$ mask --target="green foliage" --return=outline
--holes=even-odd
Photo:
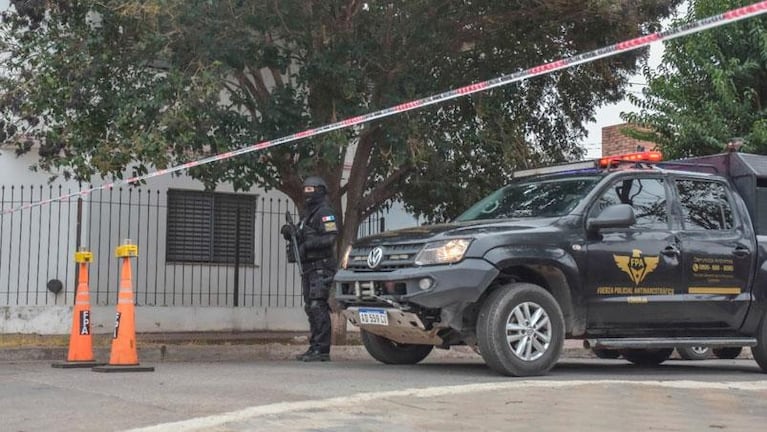
[[[630,133],[635,137],[656,142],[667,157],[674,158],[720,153],[733,138],[741,138],[745,141],[743,150],[756,153],[767,153],[767,54],[767,18],[757,17],[667,42],[662,63],[657,71],[645,69],[644,74],[649,84],[641,97],[629,95],[633,102],[641,109],[637,112],[625,114],[624,120],[647,127],[647,131]],[[687,16],[673,24],[679,25],[752,3],[750,0],[692,0]]]
[[[34,142],[40,145],[40,168],[61,170],[85,181],[96,174],[119,176],[135,160],[137,172],[169,166],[369,112],[657,30],[657,19],[667,16],[679,0],[646,0],[616,3],[599,0],[501,2],[494,0],[398,0],[385,2],[280,0],[94,0],[39,2],[33,7],[3,14],[1,42],[10,57],[5,63],[7,74],[0,79],[0,105],[6,141],[15,143],[19,152],[30,151]],[[313,172],[327,178],[335,207],[340,208],[342,194],[348,195],[345,222],[352,226],[391,199],[403,199],[410,210],[432,220],[449,219],[507,180],[513,169],[578,158],[583,152],[574,144],[585,135],[583,123],[592,119],[598,106],[622,99],[627,77],[634,72],[642,53],[638,51],[404,115],[192,169],[190,173],[210,187],[230,180],[240,191],[255,186],[280,189],[296,200],[300,195],[300,178]],[[343,172],[348,149],[355,149],[351,172]]]

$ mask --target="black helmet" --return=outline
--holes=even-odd
[[[308,186],[312,186],[316,188],[321,187],[322,187],[325,192],[328,190],[325,180],[318,176],[310,176],[305,179],[303,183],[304,187]]]

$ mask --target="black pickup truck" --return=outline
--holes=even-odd
[[[767,168],[767,156],[730,152],[718,155],[659,163],[657,152],[646,152],[516,173],[514,181],[475,204],[452,223],[387,232],[356,241],[346,253],[335,279],[335,297],[349,320],[360,328],[363,344],[374,358],[386,364],[414,364],[425,358],[433,349],[465,344],[474,347],[493,370],[508,376],[544,375],[558,361],[565,338],[578,339],[598,353],[617,353],[637,365],[657,365],[669,358],[674,347],[750,347],[762,371],[767,371]]]

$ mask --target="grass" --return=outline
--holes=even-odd
[[[16,348],[39,347],[67,347],[69,343],[69,335],[50,335],[28,334],[0,334],[0,348]],[[93,343],[94,347],[105,347],[110,345],[111,341],[111,335],[93,335]]]

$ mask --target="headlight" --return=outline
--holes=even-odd
[[[348,245],[342,257],[340,264],[340,268],[342,269],[346,269],[348,265],[349,256],[352,249],[352,245]]]
[[[455,239],[442,241],[427,243],[421,251],[415,256],[415,265],[423,265],[446,264],[458,262],[462,259],[471,242],[471,239]]]

